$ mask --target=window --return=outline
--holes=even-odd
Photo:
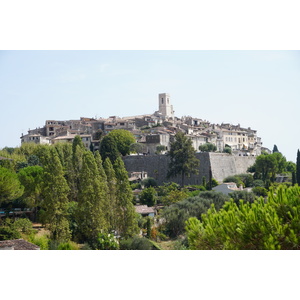
[[[162,99],[162,105],[164,103],[164,99],[162,97],[161,101]]]

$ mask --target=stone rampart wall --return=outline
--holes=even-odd
[[[237,174],[246,173],[249,166],[253,165],[255,161],[255,157],[247,157],[235,156],[223,153],[197,153],[196,157],[200,160],[199,175],[191,175],[191,177],[185,179],[185,184],[189,184],[198,185],[202,184],[202,179],[204,175],[208,181],[209,178],[210,167],[213,175],[211,176],[221,183],[225,177]],[[148,177],[152,177],[156,179],[159,185],[161,185],[165,182],[173,181],[181,184],[181,177],[167,179],[167,175],[169,159],[166,155],[149,155],[145,156],[139,155],[141,156],[128,156],[123,159],[128,173],[133,172],[140,172],[144,171],[148,173]]]

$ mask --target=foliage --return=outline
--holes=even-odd
[[[229,176],[225,178],[224,178],[223,182],[225,183],[232,182],[237,183],[235,184],[239,187],[240,185],[244,186],[243,182],[238,176],[232,175],[233,176]]]
[[[102,139],[100,146],[100,154],[104,162],[106,158],[109,158],[112,163],[114,163],[119,156],[120,154],[118,150],[117,145],[115,140],[112,136],[108,135]]]
[[[76,242],[69,241],[68,242],[64,242],[59,244],[57,248],[57,250],[79,250],[79,248],[78,244],[74,243]]]
[[[266,197],[268,192],[266,188],[259,186],[255,186],[257,187],[253,187],[252,190],[252,191],[255,195],[260,197],[261,196]]]
[[[230,147],[224,147],[223,152],[225,153],[232,154],[232,148]]]
[[[54,148],[51,148],[48,159],[48,163],[44,165],[43,180],[42,192],[43,202],[43,207],[45,211],[44,218],[45,222],[51,233],[51,239],[57,241],[61,242],[68,241],[70,238],[69,223],[67,218],[68,198],[69,188],[65,179],[63,169],[59,159],[57,153]]]
[[[150,187],[156,187],[158,186],[157,182],[154,178],[150,177],[146,178],[140,183],[145,187],[147,188]]]
[[[218,211],[212,206],[208,211],[206,215],[202,215],[202,222],[195,218],[190,218],[186,224],[186,228],[190,249],[236,249],[261,250],[266,249],[270,250],[275,249],[300,249],[300,237],[298,234],[300,230],[300,188],[296,186],[288,188],[282,185],[276,190],[271,190],[268,194],[268,200],[266,201],[262,198],[256,199],[253,204],[241,201],[239,206],[233,201],[226,203],[222,209]]]
[[[262,179],[266,185],[267,181],[274,182],[277,174],[284,172],[286,168],[286,159],[281,153],[277,152],[274,153],[265,155],[263,154],[257,157],[252,169],[255,171],[255,178],[258,179]]]
[[[139,197],[141,204],[145,204],[149,207],[151,207],[155,205],[156,203],[156,190],[151,186],[147,188],[146,188],[140,193]]]
[[[272,152],[273,153],[279,152],[277,145],[274,145]]]
[[[132,238],[120,240],[120,249],[123,250],[160,250],[160,248],[152,241],[144,237],[135,236]]]
[[[198,196],[189,198],[164,208],[161,214],[164,221],[164,232],[168,235],[173,238],[178,236],[184,233],[185,223],[190,217],[195,217],[201,219],[201,215],[207,211],[214,202],[216,208],[219,209],[222,207],[225,202],[229,200],[229,197],[223,194],[214,192],[201,192]]]
[[[164,151],[166,151],[166,146],[162,145],[158,145],[156,148],[156,152],[154,153],[159,154],[160,154]]]
[[[39,166],[30,166],[20,170],[19,174],[18,172],[18,177],[21,183],[24,187],[24,193],[22,197],[22,198],[26,204],[26,207],[34,208],[38,209],[36,208],[41,205],[41,196],[43,180],[43,168]]]
[[[80,171],[79,178],[78,207],[76,216],[78,227],[80,241],[85,241],[91,244],[93,244],[102,230],[106,230],[108,226],[107,221],[105,218],[105,202],[107,198],[107,187],[103,177],[101,177],[96,162],[94,155],[89,150],[83,154],[82,167]]]
[[[0,220],[0,241],[5,240],[17,239],[21,238],[21,235],[19,231],[14,226],[12,221],[8,218],[4,220]]]
[[[257,179],[253,181],[253,187],[264,187],[265,186],[263,181],[259,179]]]
[[[31,233],[26,239],[27,241],[32,243],[40,247],[40,250],[48,250],[49,248],[50,239],[49,238],[47,234],[42,234],[44,235]]]
[[[116,229],[119,234],[123,237],[129,237],[134,235],[138,230],[137,222],[135,216],[135,209],[132,200],[133,194],[129,184],[128,175],[127,171],[126,171],[124,163],[120,157],[118,157],[114,164],[114,168],[116,180],[116,206],[114,217],[116,220]]]
[[[32,223],[29,219],[25,218],[20,218],[15,221],[14,221],[12,225],[14,229],[15,229],[19,232],[28,235],[32,234],[34,231],[34,229],[32,227]]]
[[[242,191],[236,191],[229,193],[229,197],[238,205],[239,205],[241,199],[242,200],[245,202],[253,203],[256,197],[254,193],[252,192],[244,191],[240,190]]]
[[[98,236],[98,238],[94,246],[94,249],[99,250],[118,250],[119,248],[119,243],[115,236],[112,234],[103,233],[99,233]]]
[[[0,206],[2,202],[8,201],[12,201],[12,200],[22,196],[24,189],[20,182],[16,173],[6,168],[0,166]]]
[[[296,165],[296,182],[299,186],[300,184],[300,152],[298,148],[297,152]]]
[[[124,156],[130,153],[130,145],[131,145],[136,142],[136,141],[132,133],[127,130],[121,129],[114,129],[116,130],[112,130],[108,135],[110,137],[115,141],[118,151]]]
[[[202,152],[215,152],[217,149],[216,145],[215,145],[211,143],[206,143],[204,144],[199,146],[199,150]]]
[[[131,144],[129,148],[131,154],[132,153],[136,153],[138,154],[147,152],[146,151],[146,146],[144,144],[135,142],[136,143]]]
[[[200,162],[195,155],[196,151],[194,149],[192,145],[192,141],[186,136],[182,132],[178,132],[175,136],[175,140],[171,143],[170,150],[168,154],[170,158],[170,163],[169,163],[167,176],[168,178],[178,176],[176,175],[181,175],[181,186],[184,187],[184,180],[185,176],[189,176],[192,174],[198,174],[198,170]]]
[[[163,205],[167,206],[177,202],[181,201],[189,196],[188,195],[184,190],[171,190],[166,196],[162,197],[161,201],[163,204]]]

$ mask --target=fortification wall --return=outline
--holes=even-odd
[[[252,156],[253,157],[243,156],[237,156],[231,155],[224,153],[209,153],[212,173],[212,177],[216,179],[219,182],[223,181],[223,179],[227,177],[232,175],[246,173],[248,168],[254,164],[256,158]]]
[[[192,175],[188,178],[185,178],[185,184],[193,184],[197,185],[202,184],[202,179],[204,175],[208,181],[209,178],[210,167],[213,175],[211,176],[221,183],[225,177],[237,174],[246,173],[249,166],[253,165],[255,161],[255,157],[243,157],[220,153],[197,153],[196,157],[200,160],[199,175]],[[124,157],[124,162],[128,173],[133,172],[140,172],[144,171],[148,173],[148,177],[152,177],[156,179],[159,185],[163,184],[165,182],[173,181],[181,184],[181,177],[167,179],[167,175],[169,159],[166,155],[148,155],[146,156],[128,156]]]

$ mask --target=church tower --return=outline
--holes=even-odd
[[[171,104],[170,97],[170,95],[166,93],[163,93],[159,94],[159,112],[163,117],[168,118],[174,118],[174,114],[173,107]]]

